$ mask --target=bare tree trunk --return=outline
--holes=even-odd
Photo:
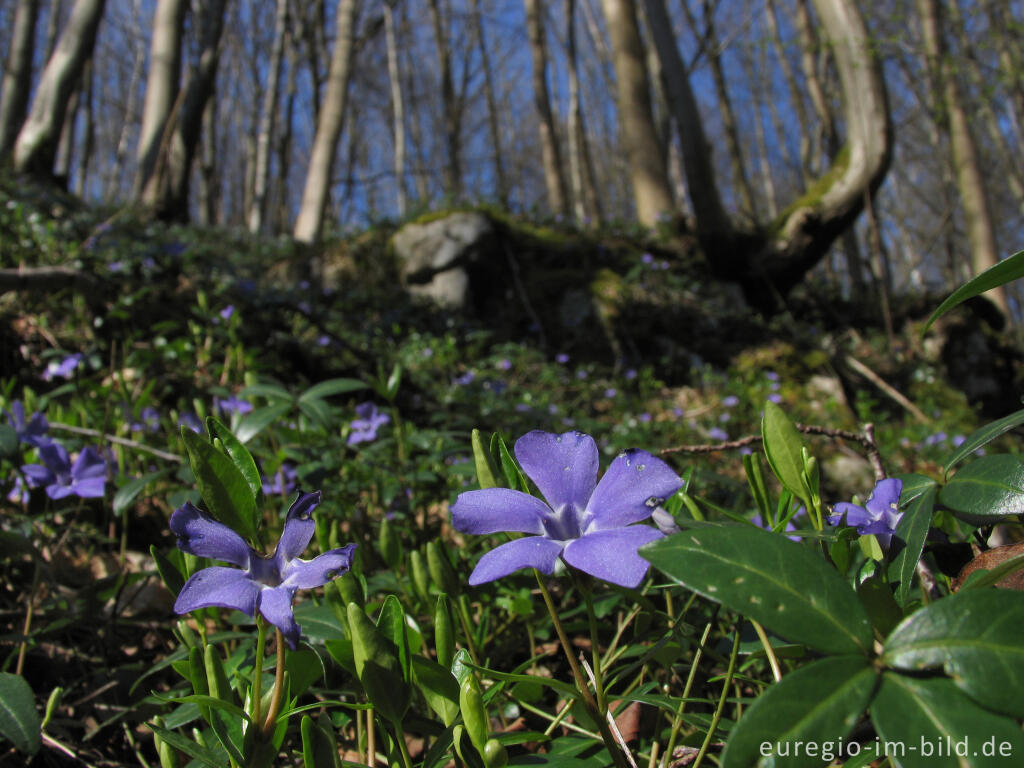
[[[141,0],[133,0],[132,15],[135,31],[139,33],[140,42],[135,47],[134,58],[121,120],[121,127],[116,146],[113,166],[103,185],[103,198],[110,202],[115,196],[115,189],[120,189],[125,159],[128,154],[130,127],[134,124],[137,101],[138,85],[142,76],[146,52],[141,40],[140,18],[141,14]]]
[[[971,249],[971,261],[974,272],[979,273],[998,263],[1000,258],[974,139],[970,132],[968,119],[957,80],[957,73],[945,52],[940,8],[937,0],[917,0],[929,66],[941,88],[941,95],[936,98],[947,118],[955,172]],[[984,294],[999,307],[1007,319],[1011,318],[1005,290],[1000,286]]]
[[[526,15],[532,65],[534,105],[537,113],[539,134],[547,193],[548,204],[553,213],[564,216],[568,214],[566,183],[562,168],[557,134],[551,108],[547,82],[547,49],[543,20],[543,13],[538,0],[525,0]]]
[[[566,36],[569,95],[569,110],[567,131],[570,173],[575,218],[578,225],[599,225],[603,217],[599,199],[596,194],[589,152],[589,144],[584,124],[579,77],[579,66],[576,36],[576,0],[565,0],[564,12],[566,27]]]
[[[166,192],[159,199],[156,208],[157,215],[164,220],[188,221],[189,215],[189,194],[192,166],[198,144],[206,105],[214,94],[221,36],[227,0],[206,0],[199,20],[200,38],[199,59],[194,69],[190,71],[185,86],[178,119],[174,121],[168,152]]]
[[[15,14],[10,44],[0,92],[0,159],[5,157],[11,152],[27,113],[32,82],[32,62],[34,54],[35,30],[39,12],[39,0],[19,0]]]
[[[14,170],[48,178],[52,173],[56,148],[71,93],[80,77],[83,66],[93,50],[106,0],[76,0],[69,19],[39,80],[29,114],[18,135],[14,151]]]
[[[284,48],[288,31],[288,8],[289,0],[277,0],[273,43],[268,66],[267,84],[264,93],[257,134],[254,176],[253,197],[248,219],[248,230],[255,235],[262,230],[266,204],[270,163],[270,150],[275,116],[277,112]]]
[[[48,15],[46,33],[45,56],[47,62],[53,54],[57,44],[60,21],[62,14],[63,4],[62,0],[55,0],[51,4]]]
[[[442,173],[445,196],[452,202],[456,201],[461,197],[462,191],[461,130],[461,109],[456,98],[451,61],[451,49],[446,27],[447,19],[440,8],[439,0],[428,0],[433,26],[440,74],[443,115],[443,128],[446,152],[446,163]]]
[[[509,204],[510,187],[505,168],[504,149],[499,123],[497,102],[495,96],[492,67],[483,24],[479,0],[472,0],[472,18],[474,34],[479,49],[484,77],[484,92],[487,108],[490,139],[494,154],[494,168],[498,201],[506,208]]]
[[[838,146],[838,137],[834,120],[825,93],[825,89],[819,77],[815,52],[821,47],[814,29],[808,6],[808,0],[796,0],[796,20],[801,42],[801,64],[812,105],[819,120],[818,149],[823,145],[825,153],[830,161],[834,159]],[[820,168],[820,152],[812,145],[811,157],[812,163],[808,166],[811,173],[816,173]]]
[[[291,187],[289,180],[292,162],[293,119],[298,91],[297,83],[300,35],[292,33],[287,51],[288,71],[284,111],[280,122],[281,130],[276,147],[278,171],[275,177],[275,189],[276,195],[275,216],[271,227],[274,234],[287,230],[290,220],[290,204],[289,191]]]
[[[659,150],[650,99],[650,90],[634,0],[601,0],[611,40],[617,81],[617,99],[622,138],[629,161],[638,220],[646,226],[653,227],[658,223],[660,217],[673,212],[673,202],[664,159]]]
[[[1007,19],[1007,9],[999,2],[986,3],[990,22],[990,28],[994,34],[1001,74],[1006,83],[1012,107],[1011,114],[1019,142],[1024,131],[1024,58],[1021,53],[1019,41],[1019,23],[1014,25],[1012,17]]]
[[[199,168],[198,221],[205,226],[213,225],[219,221],[219,196],[218,192],[216,155],[217,129],[217,102],[211,98],[207,103],[202,116],[202,125]]]
[[[358,9],[357,0],[341,0],[337,12],[337,31],[328,79],[327,89],[323,102],[315,136],[301,203],[293,234],[296,240],[302,243],[311,244],[318,240],[322,231],[337,145],[344,121],[348,97],[348,87],[352,68],[354,41],[354,31]]]
[[[150,52],[150,61],[137,156],[138,164],[134,188],[133,197],[148,207],[154,207],[160,196],[160,185],[166,183],[163,168],[159,168],[161,148],[169,138],[172,113],[180,88],[181,53],[185,14],[188,8],[188,0],[159,0],[156,8]]]
[[[785,47],[779,30],[775,0],[766,0],[766,10],[764,18],[771,36],[774,50],[790,96],[800,135],[799,148],[801,173],[805,186],[813,174],[810,163],[810,141],[807,116],[802,94],[786,53]]]
[[[768,218],[774,219],[778,214],[777,195],[770,162],[763,123],[763,109],[761,93],[767,92],[768,100],[772,98],[771,89],[757,82],[756,66],[753,60],[753,51],[748,51],[742,60],[742,67],[752,90],[754,113],[752,121],[754,128],[759,173],[763,195],[767,205]],[[759,63],[761,72],[767,72],[763,60]]]
[[[55,182],[64,189],[68,189],[73,157],[78,118],[82,100],[82,92],[83,82],[78,82],[69,100],[67,111],[59,139],[54,163],[53,176]],[[83,67],[83,80],[89,68],[88,60]]]
[[[393,2],[385,2],[384,10],[387,56],[391,96],[394,154],[394,169],[398,212],[400,217],[405,217],[407,206],[407,198],[405,184],[405,159],[406,147],[404,119],[404,104],[398,53],[393,6]]]
[[[92,58],[86,64],[83,80],[84,80],[80,94],[83,117],[84,135],[81,148],[78,173],[75,186],[75,193],[80,197],[84,197],[87,189],[87,179],[95,145],[95,122],[93,112],[93,69]]]

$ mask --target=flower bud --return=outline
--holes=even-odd
[[[471,741],[476,749],[483,754],[486,745],[489,722],[483,702],[481,689],[474,673],[470,673],[464,679],[460,689],[460,708],[464,724]]]
[[[455,629],[447,595],[442,593],[438,598],[435,610],[435,621],[434,625],[435,635],[435,647],[438,663],[446,669],[450,669],[455,654]]]
[[[401,564],[401,543],[399,537],[391,527],[390,522],[386,516],[381,522],[378,540],[378,544],[382,557],[389,568],[395,571]]]
[[[439,540],[431,540],[427,546],[427,564],[430,576],[437,588],[448,594],[457,594],[459,586],[458,578]]]
[[[427,566],[422,553],[418,550],[413,550],[410,556],[410,567],[413,586],[417,595],[426,603],[430,603],[430,580]]]
[[[508,762],[508,756],[507,751],[503,745],[496,739],[492,738],[487,741],[483,753],[484,761],[487,768],[504,768]]]

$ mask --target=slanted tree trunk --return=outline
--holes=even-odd
[[[288,10],[289,0],[277,0],[273,43],[270,54],[267,79],[257,133],[254,175],[253,197],[248,218],[248,228],[251,233],[257,234],[262,230],[265,211],[269,178],[270,152],[275,116],[277,111],[284,50],[288,27]]]
[[[20,0],[15,13],[11,39],[0,91],[0,158],[6,157],[12,150],[19,131],[26,117],[31,89],[32,63],[34,52],[35,31],[39,12],[39,0]]]
[[[634,0],[601,0],[610,36],[617,82],[617,101],[622,140],[628,158],[636,207],[637,217],[641,224],[652,227],[658,223],[659,217],[673,211],[672,196],[664,159],[659,148],[650,99],[650,90],[642,42],[640,37]]]
[[[488,128],[493,155],[497,197],[499,202],[507,208],[509,202],[510,187],[505,168],[504,145],[499,125],[499,116],[493,80],[492,66],[483,24],[479,0],[472,0],[471,10],[474,35],[479,49],[484,78],[483,86],[487,108]]]
[[[941,91],[935,98],[945,119],[950,138],[956,180],[964,215],[971,252],[973,272],[978,273],[995,265],[1000,259],[989,205],[985,193],[985,186],[963,99],[960,92],[956,70],[946,55],[940,6],[937,0],[918,0],[925,48],[930,70]],[[984,294],[998,306],[1008,320],[1011,316],[1005,290],[1000,286]]]
[[[554,214],[564,216],[568,214],[568,197],[564,175],[562,170],[561,155],[550,100],[547,81],[547,49],[543,18],[543,11],[538,0],[525,0],[526,17],[531,56],[534,104],[538,118],[538,126],[548,203],[550,209]]]
[[[827,173],[802,196],[788,206],[773,224],[742,228],[734,224],[725,211],[715,183],[707,141],[686,72],[667,23],[658,24],[655,15],[667,20],[663,0],[646,0],[655,43],[664,68],[669,93],[681,133],[684,160],[699,242],[711,268],[723,278],[738,281],[751,304],[767,313],[780,309],[780,301],[827,252],[830,247],[853,223],[863,209],[866,193],[874,194],[888,170],[892,148],[892,129],[884,82],[868,32],[854,0],[813,0],[825,35],[831,46],[839,77],[847,141]]]
[[[156,212],[160,218],[166,220],[187,221],[189,217],[189,192],[192,167],[198,144],[206,105],[212,98],[215,88],[221,37],[227,0],[206,0],[199,18],[200,41],[198,62],[188,74],[182,97],[179,117],[174,122],[168,149],[166,190],[157,201]]]
[[[321,108],[299,211],[293,233],[295,239],[302,243],[311,244],[318,240],[322,231],[337,145],[344,121],[347,106],[348,88],[352,67],[354,43],[354,31],[358,9],[357,0],[341,0],[337,12],[337,32],[328,76],[327,89]]]
[[[76,84],[81,78],[82,70],[94,47],[106,0],[76,0],[69,19],[39,80],[29,114],[18,135],[14,150],[14,167],[17,172],[30,173],[38,177],[51,178],[56,149],[70,97]]]

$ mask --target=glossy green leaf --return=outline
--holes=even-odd
[[[356,672],[367,696],[382,717],[396,724],[400,724],[409,706],[410,690],[403,676],[402,668],[395,645],[383,635],[357,604],[349,603],[347,608]]]
[[[796,496],[806,501],[807,492],[804,485],[803,474],[804,463],[802,453],[803,443],[799,433],[793,423],[779,406],[770,401],[765,401],[762,431],[763,446],[770,467],[782,484]]]
[[[471,433],[471,441],[478,485],[482,489],[493,488],[497,486],[494,470],[491,463],[490,454],[483,444],[480,430],[474,428]]]
[[[154,560],[159,576],[172,595],[177,595],[181,590],[185,583],[185,579],[181,571],[169,558],[154,545],[150,545],[150,553]],[[180,552],[178,549],[171,552]]]
[[[500,435],[496,434],[498,452],[502,466],[502,471],[505,477],[507,486],[512,489],[528,492],[528,485],[527,480],[515,461],[504,440]]]
[[[1007,454],[997,454],[978,458],[959,469],[939,493],[939,502],[954,512],[957,516],[974,525],[998,522],[1007,516],[1024,512],[1024,462],[1015,456]]]
[[[410,647],[405,613],[399,600],[393,595],[388,595],[385,599],[377,621],[377,628],[396,648],[404,680],[408,682],[411,678]]]
[[[243,444],[250,438],[242,438],[232,433],[228,427],[211,415],[206,421],[207,429],[211,437],[219,439],[227,454],[246,480],[254,496],[258,500],[262,495],[262,481],[259,471],[253,458]],[[240,431],[248,417],[243,418],[240,424]]]
[[[157,479],[164,476],[170,472],[172,468],[165,469],[149,473],[129,481],[119,488],[113,498],[112,505],[115,515],[121,515],[148,484]]]
[[[154,723],[145,723],[149,728],[158,734],[161,739],[171,746],[192,758],[211,768],[223,768],[228,761],[227,753],[222,748],[219,750],[201,746],[194,741],[174,731],[169,730]]]
[[[937,485],[933,479],[920,475],[903,475],[898,477],[903,483],[901,498],[902,516],[896,527],[895,534],[890,546],[891,561],[889,575],[897,581],[894,598],[899,605],[905,605],[913,584],[914,578],[932,520]]]
[[[962,460],[993,440],[1000,435],[1024,423],[1024,408],[998,420],[985,425],[973,433],[947,458],[943,472],[948,473],[951,468]]]
[[[969,299],[993,288],[1024,277],[1024,251],[1020,251],[1005,259],[981,273],[960,287],[944,301],[931,315],[922,330],[922,336],[936,320],[956,306]]]
[[[856,588],[857,594],[868,615],[870,622],[879,636],[884,637],[903,619],[903,613],[888,584],[876,574],[860,581]]]
[[[41,747],[40,718],[35,706],[33,691],[22,676],[9,673],[0,673],[0,734],[14,745],[20,752],[35,755]]]
[[[797,751],[792,748],[793,743],[824,745],[846,737],[869,703],[876,686],[878,673],[863,656],[841,656],[818,660],[786,675],[783,679],[763,692],[745,712],[729,736],[721,764],[723,768],[796,768],[800,766],[819,766],[825,763],[819,750],[811,757],[807,750]],[[764,742],[772,745],[771,753],[766,756],[760,747]]]
[[[854,591],[825,561],[808,547],[749,525],[720,524],[700,526],[665,538],[641,548],[638,553],[656,567],[688,588],[753,619],[781,637],[832,654],[868,653],[872,645],[872,631],[864,610]]]
[[[881,751],[888,752],[900,768],[1005,768],[1014,763],[1024,752],[1024,736],[1014,721],[983,709],[962,694],[951,681],[945,678],[917,678],[886,672],[871,706],[871,719],[880,737],[876,744]]]
[[[333,378],[315,384],[299,396],[298,401],[318,400],[335,395],[366,389],[368,384],[360,380],[351,378]]]
[[[412,660],[412,673],[416,686],[423,695],[431,709],[440,717],[447,727],[453,722],[459,711],[459,686],[451,672],[439,664],[420,655],[413,655]]]
[[[300,724],[300,732],[302,744],[303,768],[339,768],[342,764],[338,751],[332,728],[324,728],[319,722],[315,722],[307,715],[303,715]]]
[[[1024,594],[1009,590],[988,589],[963,591],[937,601],[906,618],[887,638],[882,660],[890,666],[911,670],[941,667],[966,694],[987,708],[1018,717],[1024,717]]]
[[[187,449],[191,466],[203,500],[212,516],[251,541],[256,535],[256,498],[248,482],[236,465],[230,458],[216,449],[212,444],[186,427],[182,427],[181,433]]]
[[[247,414],[240,419],[237,426],[236,434],[239,444],[245,444],[270,425],[278,421],[293,408],[291,402],[274,402],[266,406],[258,408]],[[234,452],[229,448],[229,453],[234,457]]]

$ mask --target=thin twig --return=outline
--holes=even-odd
[[[183,463],[182,457],[132,440],[105,433],[97,430],[50,422],[49,426],[56,429],[86,436],[102,438],[110,442],[146,452],[165,460],[177,463]]]
[[[921,423],[929,424],[932,420],[928,417],[904,395],[886,382],[866,365],[848,354],[844,358],[844,362],[863,377],[867,379],[885,394],[909,412]]]
[[[612,733],[632,768],[639,768],[632,755],[618,727],[613,714],[610,710],[606,710],[605,715]],[[585,656],[581,654],[579,659],[592,684],[597,688],[597,683],[594,672],[590,665],[586,660]]]

